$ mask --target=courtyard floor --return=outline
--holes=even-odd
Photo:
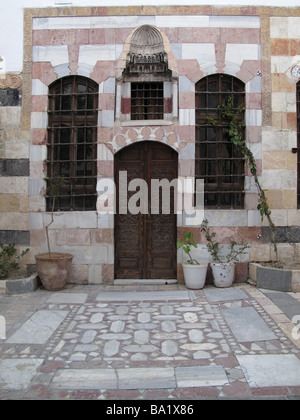
[[[0,313],[2,321],[2,336],[0,340],[0,400],[16,399],[21,400],[53,399],[146,400],[161,400],[165,401],[211,399],[300,399],[300,293],[289,293],[260,290],[248,284],[240,284],[227,289],[218,289],[209,284],[199,291],[188,290],[184,285],[97,286],[69,285],[61,292],[50,292],[41,288],[32,293],[17,295],[0,295]],[[5,338],[3,332],[3,321],[6,329]]]

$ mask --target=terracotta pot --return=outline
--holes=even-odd
[[[45,289],[49,290],[54,291],[62,289],[65,285],[70,275],[73,256],[72,254],[51,252],[52,253],[43,253],[35,255],[37,270],[38,274]]]

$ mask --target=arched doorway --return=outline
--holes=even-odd
[[[170,181],[177,179],[178,169],[178,153],[170,147],[162,143],[151,141],[142,141],[124,148],[115,155],[115,177],[117,202],[115,220],[115,279],[177,279],[176,220],[176,215],[174,211],[174,192],[173,187],[169,188],[170,210],[167,215],[162,208],[162,200],[160,199],[157,214],[153,214],[153,206],[151,212],[151,199],[153,204],[153,197],[151,197],[151,180],[166,180]],[[135,179],[144,180],[148,184],[147,196],[136,201],[137,205],[141,207],[142,212],[135,214],[129,213],[127,204],[139,196],[140,192],[139,187],[129,192],[130,182]]]

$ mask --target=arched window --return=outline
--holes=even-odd
[[[298,173],[297,180],[298,178],[297,185],[297,196],[298,208],[300,208],[300,82],[299,80],[296,86],[296,90],[297,116],[297,146],[298,150],[297,157],[297,175]]]
[[[84,77],[72,76],[56,80],[49,88],[49,109],[47,163],[47,175],[50,179],[58,175],[65,177],[66,182],[61,188],[56,201],[55,210],[67,211],[95,210],[97,195],[96,191],[97,171],[97,133],[98,85],[91,80]],[[47,204],[47,209],[51,210],[51,199],[46,194]]]
[[[233,76],[221,74],[215,74],[204,78],[196,84],[196,136],[195,173],[196,179],[204,179],[205,192],[204,201],[206,208],[217,209],[223,209],[228,208],[239,209],[244,207],[244,159],[240,152],[229,139],[227,130],[228,129],[221,120],[221,113],[218,105],[226,103],[227,99],[232,95],[235,107],[244,106],[245,102],[245,87],[243,82]],[[239,117],[244,118],[244,113],[241,113]],[[213,119],[214,123],[210,122],[209,118]]]

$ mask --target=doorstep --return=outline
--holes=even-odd
[[[134,284],[140,285],[138,284],[145,285],[162,285],[173,284],[177,284],[177,279],[115,279],[114,281],[114,285],[136,285]]]

